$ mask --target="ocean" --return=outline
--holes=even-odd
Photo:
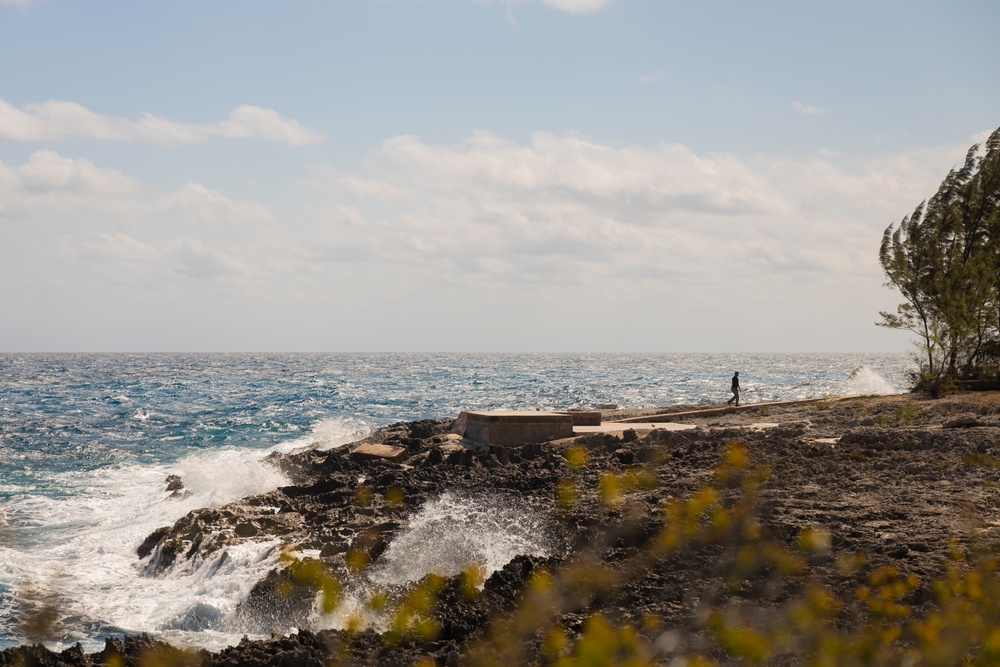
[[[455,416],[463,409],[568,409],[611,405],[640,408],[727,401],[732,371],[739,370],[745,403],[859,393],[896,393],[906,390],[914,361],[902,354],[0,354],[0,649],[26,642],[24,622],[33,610],[58,609],[59,618],[45,644],[56,651],[80,642],[88,652],[102,648],[105,637],[145,632],[182,644],[216,649],[239,642],[244,633],[225,622],[239,601],[278,558],[277,541],[264,539],[231,550],[225,563],[182,563],[156,577],[146,573],[134,550],[147,534],[197,508],[221,505],[246,495],[268,491],[287,483],[279,472],[262,461],[269,453],[307,446],[336,447],[352,441],[375,428],[398,421]],[[166,476],[179,475],[192,495],[183,499],[167,499]],[[403,533],[389,550],[396,556],[425,542]],[[433,566],[426,557],[413,557],[406,577],[418,577]],[[504,560],[533,547],[512,539]],[[460,515],[452,506],[461,499],[443,498],[437,503]],[[191,618],[210,618],[212,623],[192,623]]]

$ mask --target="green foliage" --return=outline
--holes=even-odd
[[[897,424],[912,425],[922,423],[925,419],[919,413],[915,404],[911,401],[898,404],[895,409],[895,416]]]
[[[961,457],[962,463],[969,467],[988,469],[1000,469],[1000,460],[996,457],[980,452],[964,452]]]
[[[944,379],[980,377],[1000,371],[1000,237],[1000,132],[999,128],[986,141],[981,153],[979,144],[970,148],[963,166],[950,172],[932,198],[916,207],[913,213],[885,230],[878,257],[888,280],[886,284],[899,290],[904,299],[895,313],[881,312],[880,326],[911,331],[918,335],[921,365],[918,387],[936,392]]]
[[[483,636],[463,652],[462,664],[484,667],[519,664],[577,667],[605,665],[641,666],[674,663],[688,666],[798,664],[824,667],[902,665],[1000,665],[1000,569],[991,553],[964,555],[955,547],[942,577],[923,588],[932,592],[933,602],[917,612],[911,601],[921,581],[891,566],[868,568],[864,554],[834,554],[831,533],[823,525],[804,528],[790,546],[766,539],[757,518],[758,493],[769,471],[752,465],[750,453],[741,442],[731,442],[713,472],[711,483],[682,498],[669,500],[661,507],[662,527],[628,557],[612,566],[601,559],[601,551],[623,535],[613,530],[555,571],[534,570],[513,611],[500,610]],[[676,559],[696,557],[705,547],[722,548],[721,590],[702,598],[703,613],[696,614],[694,624],[670,628],[662,618],[648,614],[639,621],[607,617],[593,603],[619,591],[644,572]],[[386,642],[434,641],[441,633],[434,609],[447,580],[434,574],[401,592],[373,591],[362,613],[380,620]],[[588,491],[581,476],[588,457],[584,449],[567,450],[571,474],[557,489],[557,502],[566,509],[582,502],[596,502],[623,516],[632,515],[644,491],[658,484],[651,465],[599,474]],[[321,563],[285,558],[293,581],[311,586],[321,595],[321,609],[330,614],[342,603],[341,584]],[[791,592],[781,603],[755,604],[753,596],[730,595],[762,580]],[[473,564],[459,576],[459,590],[471,600],[479,595],[485,577],[481,565]],[[809,564],[813,559],[834,560],[837,581],[819,580],[810,575]],[[1000,468],[1000,459],[970,452],[961,459],[968,466]],[[908,401],[897,406],[895,420],[909,423],[919,418],[915,405]],[[347,630],[361,629],[361,617],[351,616]],[[564,621],[582,613],[581,621],[570,629]],[[689,641],[692,633],[706,637],[700,643]],[[854,460],[868,459],[862,452],[850,452]],[[429,658],[417,664],[435,664]]]
[[[802,530],[792,548],[763,539],[756,517],[756,493],[767,471],[751,468],[746,448],[733,442],[714,472],[714,484],[663,506],[664,528],[615,572],[591,554],[583,554],[557,572],[537,572],[514,615],[496,619],[487,636],[466,655],[466,664],[484,666],[532,663],[525,648],[539,641],[537,664],[561,666],[683,664],[704,666],[722,664],[748,665],[791,664],[826,666],[939,665],[1000,665],[1000,576],[997,559],[991,555],[965,557],[955,548],[941,578],[929,584],[935,601],[918,614],[910,601],[922,582],[890,566],[877,567],[862,575],[866,559],[861,553],[838,557],[835,568],[844,581],[860,577],[848,596],[838,595],[829,582],[814,580],[808,574],[807,561],[833,557],[831,535],[822,525]],[[719,597],[712,601],[698,626],[666,627],[661,620],[650,616],[637,626],[628,621],[614,622],[598,612],[589,613],[576,633],[567,629],[560,619],[586,607],[587,603],[625,585],[636,573],[709,544],[720,545],[734,556],[722,559],[731,563],[724,577],[729,590],[738,590],[744,581],[765,573],[799,591],[777,608]],[[691,632],[707,632],[715,644],[692,649],[686,640]],[[618,498],[619,508],[628,505],[628,490]]]

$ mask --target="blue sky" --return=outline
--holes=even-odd
[[[339,0],[335,2],[66,2],[58,0],[0,0],[0,351],[904,351],[907,336],[873,327],[880,309],[893,309],[899,296],[884,287],[876,255],[882,230],[927,198],[969,147],[1000,124],[1000,45],[994,36],[1000,9],[996,2],[683,2],[628,0]]]

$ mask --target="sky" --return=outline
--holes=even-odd
[[[901,297],[885,283],[877,258],[882,232],[929,197],[971,146],[1000,125],[1000,4],[994,0],[692,1],[656,0],[92,0],[0,0],[0,352],[311,352],[907,352],[913,338],[874,326],[880,310],[894,310]]]

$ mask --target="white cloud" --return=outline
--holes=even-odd
[[[544,4],[562,11],[577,14],[582,14],[595,12],[611,4],[612,0],[543,0]]]
[[[226,222],[238,223],[259,222],[268,222],[272,220],[272,214],[266,206],[260,203],[236,201],[219,192],[196,183],[187,183],[176,192],[161,198],[155,205],[155,209],[159,211],[183,216],[187,219],[211,223]]]
[[[654,73],[649,75],[643,75],[639,77],[640,84],[646,85],[660,81],[664,79],[667,73],[663,70],[659,70]]]
[[[261,138],[271,141],[285,143],[292,146],[299,146],[324,142],[328,138],[323,134],[312,130],[303,126],[296,121],[282,117],[274,110],[248,105],[241,105],[234,110],[226,120],[217,124],[217,131],[220,136],[242,138]]]
[[[615,0],[539,0],[545,5],[557,10],[573,14],[587,14],[596,12],[610,5]],[[528,0],[474,0],[481,4],[493,2],[501,2],[510,6],[521,4]],[[508,20],[514,23],[513,17],[508,14]]]
[[[139,182],[114,169],[98,167],[88,160],[67,158],[48,150],[34,152],[24,164],[9,167],[0,161],[0,217],[13,218],[25,217],[39,210],[69,211],[78,209],[127,211],[132,209],[136,198],[142,190]]]
[[[297,146],[320,143],[326,140],[327,136],[280,115],[276,111],[248,105],[242,105],[233,110],[225,120],[212,124],[192,124],[173,121],[150,114],[144,114],[135,120],[96,113],[77,103],[53,100],[42,103],[29,104],[19,109],[0,98],[0,138],[24,141],[57,141],[71,137],[148,143],[165,146],[172,146],[206,142],[213,137],[256,138]]]
[[[27,162],[16,169],[22,187],[33,192],[88,192],[96,195],[117,196],[127,194],[137,187],[136,182],[114,169],[97,167],[87,159],[73,159],[63,157],[52,151],[44,150],[33,153]]]
[[[201,280],[208,280],[230,276],[244,276],[252,272],[244,259],[208,246],[200,238],[185,238],[180,240],[171,248],[170,253],[176,269],[180,273]]]
[[[774,210],[780,204],[752,166],[728,155],[697,156],[688,147],[677,144],[660,144],[651,148],[631,147],[616,149],[576,137],[561,137],[543,131],[533,134],[530,145],[522,146],[485,131],[477,131],[458,146],[429,146],[413,136],[398,136],[383,142],[379,157],[388,164],[408,169],[410,177],[433,189],[506,190],[537,193],[552,192],[602,200],[625,199],[633,204],[640,202],[670,210],[725,213]]]
[[[992,129],[984,130],[984,131],[973,134],[971,138],[972,142],[976,144],[982,144],[996,131],[996,127]]]
[[[682,144],[612,147],[579,137],[537,132],[526,145],[514,142],[482,130],[453,145],[430,144],[408,135],[389,138],[368,162],[364,173],[337,177],[339,197],[352,197],[352,215],[365,224],[349,224],[343,212],[327,214],[326,223],[305,234],[314,240],[307,257],[320,262],[364,261],[376,266],[407,267],[424,279],[452,285],[458,275],[464,286],[491,289],[532,284],[543,290],[617,285],[619,289],[665,289],[672,282],[698,289],[733,282],[734,296],[750,289],[774,289],[779,281],[824,283],[834,290],[849,276],[865,276],[876,288],[882,281],[876,258],[881,231],[931,192],[959,151],[954,148],[914,151],[854,164],[829,151],[804,159],[698,154]],[[378,193],[406,193],[395,199]]]
[[[87,234],[80,238],[75,238],[70,242],[66,244],[65,251],[67,255],[92,257],[102,260],[116,260],[132,262],[158,261],[161,257],[161,253],[152,246],[122,232],[111,232],[99,231]]]
[[[111,211],[115,215],[83,224],[90,236],[79,241],[81,249],[121,259],[130,256],[161,262],[168,256],[178,270],[203,279],[234,275],[294,274],[303,269],[292,258],[409,267],[427,276],[451,276],[458,266],[484,279],[591,281],[599,265],[605,278],[627,281],[632,266],[666,267],[687,281],[716,281],[732,271],[826,273],[877,272],[873,249],[883,228],[932,192],[942,174],[962,153],[951,149],[914,151],[851,165],[834,153],[821,153],[809,159],[741,158],[730,154],[698,154],[684,144],[612,147],[579,137],[539,132],[524,145],[481,130],[454,145],[431,144],[409,135],[390,137],[359,172],[316,168],[313,195],[328,204],[311,203],[303,211],[273,210],[267,203],[246,201],[197,183],[158,195],[120,172],[40,150],[21,166],[0,165],[0,215],[10,218],[31,213],[43,220],[45,211]],[[150,249],[167,248],[158,261]],[[129,225],[129,237],[118,226]]]
[[[803,102],[797,100],[792,104],[792,108],[801,115],[806,116],[822,115],[826,113],[826,110],[810,105],[802,103]]]
[[[344,175],[327,165],[318,165],[311,168],[312,176],[304,181],[307,186],[318,189],[338,188],[348,193],[368,198],[387,199],[399,199],[413,194],[405,189],[396,187],[385,181],[353,175]]]
[[[19,166],[0,165],[0,215],[18,218],[15,208],[31,216],[31,225],[0,224],[0,248],[8,278],[58,271],[66,284],[109,285],[138,301],[152,293],[186,303],[255,312],[265,304],[307,319],[315,312],[352,313],[379,330],[413,318],[415,330],[433,331],[438,319],[456,325],[446,304],[462,304],[461,311],[487,303],[508,330],[528,312],[557,321],[557,314],[580,316],[586,303],[636,304],[621,316],[666,331],[686,313],[696,313],[713,328],[729,318],[711,313],[744,312],[754,304],[766,314],[797,297],[818,304],[835,294],[843,310],[827,313],[832,320],[864,309],[866,322],[893,303],[876,261],[882,229],[932,193],[949,167],[961,159],[966,146],[916,150],[858,162],[826,150],[806,159],[702,153],[680,144],[610,146],[584,137],[540,132],[520,143],[481,130],[454,144],[433,144],[408,135],[389,138],[357,168],[315,167],[305,189],[285,200],[303,204],[247,201],[236,193],[191,182],[167,194],[86,161],[41,151]],[[307,312],[294,311],[293,300],[316,308]]]

